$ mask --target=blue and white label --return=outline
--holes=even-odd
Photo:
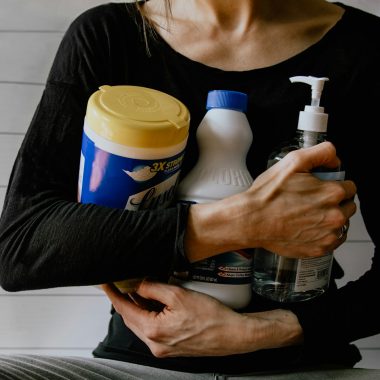
[[[91,139],[83,132],[80,171],[78,189],[79,202],[88,203],[129,210],[136,210],[168,207],[174,198],[178,178],[184,155],[183,151],[174,156],[155,159],[144,160],[125,157],[107,152],[97,147]]]
[[[313,175],[321,180],[328,181],[343,181],[345,178],[345,171],[341,170],[337,171],[313,171],[312,173]]]

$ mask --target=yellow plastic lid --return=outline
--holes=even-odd
[[[144,87],[123,85],[117,86],[106,86],[101,86],[99,90],[92,94],[88,102],[86,116],[87,125],[98,135],[112,142],[132,147],[147,148],[159,148],[176,145],[184,141],[188,135],[190,115],[186,106],[177,99],[163,92]]]

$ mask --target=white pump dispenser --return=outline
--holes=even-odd
[[[328,115],[324,111],[324,107],[320,107],[320,100],[324,85],[324,83],[329,79],[325,77],[321,78],[318,78],[310,76],[297,76],[289,78],[292,83],[297,82],[305,83],[311,85],[312,94],[311,105],[305,105],[304,111],[300,111],[299,116],[298,125],[298,129],[300,130],[325,133],[327,130]]]
[[[333,257],[332,252],[320,257],[301,259],[288,258],[266,250],[262,248],[255,249],[253,271],[253,288],[256,293],[273,300],[283,302],[295,302],[302,301],[316,297],[324,293],[328,288]],[[304,111],[300,111],[296,136],[292,142],[284,144],[281,148],[272,153],[268,161],[268,167],[273,165],[294,150],[310,147],[326,140],[326,136],[328,116],[320,105],[320,99],[324,85],[328,78],[320,78],[309,76],[297,76],[289,78],[292,83],[297,82],[305,83],[311,86],[312,92],[312,98],[311,105],[305,106]],[[344,172],[340,167],[335,170],[321,167],[313,169],[313,175],[322,180],[344,180]]]

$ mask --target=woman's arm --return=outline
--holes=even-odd
[[[88,97],[102,85],[122,81],[111,76],[117,62],[112,65],[109,58],[110,44],[113,40],[109,34],[113,19],[107,21],[107,7],[99,7],[83,14],[70,27],[60,45],[41,100],[18,154],[11,176],[0,222],[0,280],[3,287],[10,291],[61,286],[88,285],[148,275],[157,277],[166,275],[182,258],[177,247],[184,230],[182,225],[186,219],[187,207],[180,206],[158,211],[126,211],[77,202],[77,196],[80,153],[84,118]]]
[[[322,181],[309,174],[312,168],[320,166],[336,167],[339,162],[333,146],[329,143],[323,143],[314,147],[293,152],[258,177],[248,191],[209,205],[194,205],[190,207],[185,243],[187,255],[190,261],[196,261],[217,253],[247,248],[262,247],[288,257],[298,257],[308,255],[309,257],[322,255],[337,248],[345,239],[338,239],[341,228],[356,211],[356,206],[352,199],[357,191],[353,181]]]
[[[116,310],[122,317],[125,323],[141,340],[145,342],[156,357],[193,356],[223,356],[235,354],[252,352],[263,349],[275,348],[301,344],[303,340],[302,329],[296,317],[291,311],[279,309],[265,312],[246,314],[240,314],[228,308],[213,298],[203,294],[171,285],[145,281],[140,284],[137,292],[128,299],[112,285],[101,285]],[[162,307],[158,311],[143,307],[141,300],[160,302]]]
[[[321,251],[342,242],[336,239],[338,229],[355,210],[351,201],[340,207],[340,202],[353,196],[355,189],[351,182],[333,183],[327,184],[304,172],[326,160],[325,164],[337,165],[335,153],[330,144],[304,152],[297,152],[273,167],[256,180],[250,191],[213,204],[192,206],[186,231],[185,251],[182,246],[188,208],[181,205],[164,210],[133,212],[77,203],[76,195],[82,127],[87,96],[74,85],[50,82],[47,86],[36,114],[18,155],[12,174],[0,224],[1,276],[2,286],[8,290],[15,290],[74,285],[88,285],[144,276],[163,277],[182,262],[186,264],[185,252],[189,261],[195,261],[230,249],[260,246],[277,249],[284,254],[294,251],[291,242],[295,241],[301,249],[310,247],[309,238],[313,234],[313,247]],[[309,224],[314,227],[310,230],[303,230]],[[315,221],[325,221],[322,225]]]

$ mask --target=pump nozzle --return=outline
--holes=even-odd
[[[304,111],[300,112],[299,116],[298,129],[300,130],[316,132],[325,132],[327,129],[327,123],[328,115],[324,113],[324,108],[319,106],[321,96],[325,82],[329,80],[329,79],[325,77],[319,78],[311,76],[297,76],[289,78],[292,83],[297,82],[305,83],[310,85],[312,90],[312,96],[311,105],[306,105]]]
[[[324,85],[325,82],[329,80],[329,78],[325,77],[319,78],[311,76],[297,76],[289,78],[292,83],[297,82],[305,83],[310,85],[312,90],[312,97],[311,106],[317,106],[317,108],[320,104],[320,100]]]

